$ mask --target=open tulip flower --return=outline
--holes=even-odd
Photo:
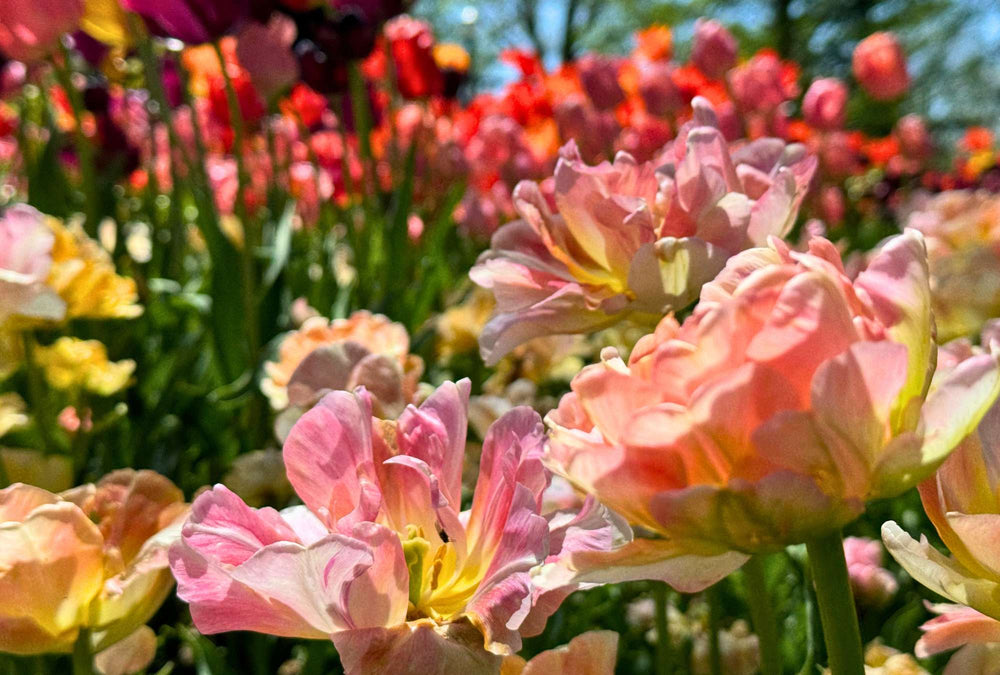
[[[495,363],[516,346],[539,335],[588,332],[630,319],[652,326],[666,311],[681,309],[695,299],[701,286],[715,277],[734,253],[765,244],[769,235],[784,236],[793,225],[817,162],[798,145],[787,146],[781,139],[761,139],[739,146],[726,144],[713,110],[707,101],[698,97],[693,103],[695,120],[682,128],[678,140],[663,149],[665,163],[637,163],[628,153],[619,153],[612,164],[585,165],[572,141],[564,147],[555,170],[555,212],[536,183],[524,181],[515,188],[514,201],[523,219],[501,227],[471,273],[473,281],[494,292],[498,308],[480,336],[481,352],[488,363]]]
[[[115,471],[96,483],[76,488],[58,495],[26,484],[15,484],[0,491],[0,652],[31,654],[72,651],[79,636],[89,635],[93,651],[102,651],[135,634],[152,617],[174,584],[167,566],[167,550],[179,527],[171,527],[187,510],[181,492],[168,479],[150,471]]]
[[[997,467],[1000,462],[1000,406],[994,405],[982,420],[976,430],[964,439],[933,476],[919,485],[924,509],[954,558],[949,558],[937,551],[923,537],[919,543],[892,521],[885,523],[882,532],[888,550],[914,579],[958,605],[935,605],[934,610],[941,615],[924,625],[925,634],[917,646],[918,656],[924,656],[964,645],[1000,642],[1000,552],[995,543],[1000,527],[1000,488],[997,481]],[[981,348],[972,348],[967,340],[957,340],[941,347],[938,371],[952,371],[999,348],[1000,323],[993,321],[983,331]]]
[[[613,555],[578,555],[580,565],[598,566],[600,558],[648,573],[640,564],[680,553],[765,552],[831,535],[862,512],[868,500],[898,495],[930,474],[984,415],[1000,389],[997,361],[991,355],[976,355],[931,380],[935,359],[926,256],[920,233],[908,231],[887,241],[853,282],[845,273],[837,250],[827,239],[812,238],[807,252],[796,252],[775,238],[768,247],[738,253],[714,282],[704,286],[696,311],[680,325],[670,316],[636,345],[627,364],[613,348],[605,351],[599,364],[588,366],[572,381],[572,390],[546,419],[551,428],[550,461],[555,470],[635,523],[663,537],[658,540],[637,540]]]
[[[543,426],[538,414],[527,408],[516,408],[495,423],[484,441],[480,472],[470,510],[460,512],[462,466],[466,440],[469,381],[442,384],[419,408],[410,405],[395,422],[373,419],[371,397],[365,390],[330,392],[293,427],[283,449],[288,478],[305,505],[282,510],[252,509],[222,485],[200,495],[170,555],[180,597],[190,604],[193,621],[202,633],[245,630],[302,638],[333,639],[348,673],[385,673],[405,662],[413,673],[424,663],[430,672],[499,672],[501,656],[520,649],[519,627],[527,621],[540,626],[566,593],[563,588],[548,594],[533,586],[529,570],[578,548],[609,548],[618,533],[604,510],[591,501],[577,514],[540,515],[541,499],[550,477],[542,464]]]

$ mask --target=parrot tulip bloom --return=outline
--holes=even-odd
[[[65,312],[65,303],[45,283],[52,266],[52,249],[56,240],[43,215],[29,205],[16,205],[7,209],[0,218],[0,327],[10,318],[61,320]]]
[[[291,422],[331,390],[351,390],[364,385],[373,396],[374,411],[377,416],[391,418],[398,416],[406,405],[414,400],[419,379],[423,371],[423,362],[419,357],[409,354],[409,338],[405,327],[382,316],[362,310],[354,313],[348,318],[329,321],[321,317],[308,318],[299,329],[285,337],[278,349],[278,360],[265,363],[266,377],[260,386],[276,411],[293,407]]]
[[[30,485],[15,484],[0,491],[0,651],[24,654],[71,651],[81,629],[89,629],[95,651],[103,650],[133,634],[151,618],[169,592],[173,581],[167,568],[167,550],[176,529],[169,526],[187,510],[180,492],[169,480],[153,472],[124,470],[111,473],[95,485],[86,485],[58,495]]]
[[[73,31],[78,25],[84,13],[84,4],[82,0],[6,0],[0,4],[0,52],[10,58],[25,61],[33,61],[43,59],[58,46],[58,41],[63,34]]]
[[[995,545],[1000,516],[1000,491],[995,478],[995,468],[1000,460],[1000,405],[994,405],[971,434],[964,439],[933,476],[920,484],[919,489],[925,511],[952,555],[950,559],[938,552],[922,537],[918,543],[892,521],[885,523],[882,532],[888,550],[913,578],[935,592],[959,604],[939,607],[941,615],[924,626],[926,633],[918,645],[918,654],[927,655],[966,644],[1000,641],[1000,553]],[[983,331],[981,348],[974,348],[964,339],[951,342],[940,349],[938,372],[950,373],[1000,348],[1000,322],[992,321]]]
[[[368,392],[332,392],[297,422],[282,451],[290,481],[305,505],[284,510],[251,509],[222,485],[199,496],[170,558],[180,597],[190,603],[193,620],[202,633],[245,630],[302,638],[333,639],[348,673],[377,673],[393,662],[460,663],[477,672],[497,671],[500,656],[520,648],[518,629],[527,619],[539,626],[567,592],[548,595],[533,586],[529,570],[578,547],[609,547],[615,532],[593,500],[578,514],[540,515],[541,499],[550,477],[542,465],[543,426],[538,415],[526,407],[513,410],[493,425],[484,442],[478,481],[470,510],[459,513],[469,382],[444,384],[418,408],[409,406],[396,422],[374,419]]]
[[[492,365],[518,345],[540,335],[590,332],[629,319],[651,327],[666,311],[683,308],[696,298],[701,285],[711,280],[734,253],[765,244],[769,235],[783,236],[792,228],[817,162],[800,145],[786,146],[782,140],[769,138],[734,147],[727,146],[710,105],[703,99],[694,99],[695,120],[681,129],[678,141],[663,150],[668,163],[638,163],[629,155],[621,152],[612,164],[585,165],[572,142],[564,147],[555,170],[555,212],[534,182],[521,182],[514,191],[515,204],[523,219],[500,228],[470,274],[475,283],[494,292],[498,309],[479,336],[482,355]]]
[[[551,431],[549,456],[552,469],[630,520],[664,537],[646,544],[674,550],[762,552],[830,535],[860,514],[869,500],[897,495],[928,475],[978,422],[1000,391],[1000,370],[991,355],[976,356],[930,382],[935,357],[925,249],[919,232],[910,231],[888,240],[854,282],[846,275],[836,248],[826,239],[812,238],[807,252],[797,252],[773,237],[769,247],[745,251],[732,258],[717,279],[704,287],[694,313],[680,325],[670,316],[635,346],[628,364],[609,348],[599,364],[588,366],[572,381],[572,390],[546,419]]]
[[[614,675],[619,635],[613,631],[601,630],[587,632],[574,638],[566,645],[540,653],[527,662],[517,656],[507,657],[502,668],[502,675]]]

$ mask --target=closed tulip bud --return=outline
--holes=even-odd
[[[640,68],[638,89],[647,109],[651,114],[664,117],[669,115],[683,106],[684,102],[671,76],[673,69],[671,65],[665,62],[643,63]]]
[[[594,107],[600,110],[611,110],[624,100],[625,94],[618,81],[618,74],[619,64],[616,58],[601,55],[589,54],[577,61],[581,83],[584,90]]]
[[[893,100],[903,95],[909,87],[910,79],[907,70],[906,57],[895,35],[889,32],[877,32],[867,37],[858,44],[854,51],[852,59],[852,69],[855,77],[861,86],[872,98],[882,101]]]
[[[699,18],[695,25],[694,37],[691,54],[691,60],[704,74],[713,79],[721,79],[726,72],[735,65],[738,51],[738,46],[734,37],[722,24],[715,20]]]
[[[845,120],[848,95],[846,84],[835,78],[823,78],[814,81],[805,94],[802,105],[803,114],[806,122],[817,129],[830,130],[842,128]]]

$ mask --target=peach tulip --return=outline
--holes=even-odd
[[[24,654],[71,651],[81,630],[89,631],[94,651],[101,651],[129,637],[149,620],[165,599],[173,583],[167,567],[167,549],[177,532],[172,525],[187,510],[180,491],[167,479],[151,471],[118,470],[95,484],[85,485],[57,495],[43,489],[19,483],[0,490],[0,651]]]
[[[553,564],[574,549],[610,547],[613,539],[622,536],[606,512],[590,500],[579,513],[539,514],[549,475],[541,464],[543,429],[539,416],[528,408],[514,409],[493,425],[484,442],[479,476],[470,510],[459,513],[469,382],[444,383],[418,408],[410,405],[396,422],[373,419],[371,397],[365,390],[332,392],[297,422],[283,448],[289,479],[305,505],[282,510],[252,509],[222,485],[200,495],[169,556],[181,599],[190,603],[193,620],[202,633],[247,630],[300,638],[333,639],[347,673],[392,673],[401,664],[423,664],[434,672],[461,672],[498,672],[502,655],[518,650],[524,625],[538,630],[569,588],[536,589],[528,571],[543,563]]]
[[[996,468],[1000,458],[1000,405],[994,405],[971,434],[963,440],[932,477],[919,485],[920,494],[926,512],[953,557],[949,558],[937,551],[922,537],[918,543],[892,521],[885,523],[882,532],[888,550],[914,579],[958,605],[935,606],[940,616],[924,625],[925,634],[918,645],[918,655],[928,655],[963,645],[1000,641],[1000,552],[995,544],[1000,518],[1000,493],[996,478]],[[957,372],[968,363],[1000,350],[1000,322],[992,321],[984,328],[981,347],[974,347],[964,338],[941,347],[938,367],[939,373]]]
[[[475,283],[494,292],[498,308],[480,336],[481,353],[492,365],[518,345],[541,335],[591,332],[628,319],[650,327],[668,310],[683,308],[696,298],[701,285],[711,280],[737,251],[764,244],[770,235],[783,236],[792,227],[817,162],[800,147],[769,138],[730,148],[720,133],[714,111],[705,99],[694,99],[695,119],[680,130],[679,139],[662,150],[665,162],[639,164],[629,155],[621,152],[610,165],[586,166],[572,142],[563,148],[555,173],[555,211],[534,182],[521,182],[514,191],[515,204],[523,219],[500,228],[470,274]]]
[[[278,360],[267,362],[261,388],[268,397],[274,410],[282,411],[277,423],[278,436],[283,439],[296,419],[326,393],[333,390],[352,390],[358,386],[366,386],[371,393],[376,416],[395,417],[416,397],[418,381],[423,371],[423,363],[420,357],[409,354],[409,337],[404,326],[363,310],[354,313],[349,318],[329,321],[321,317],[308,318],[299,329],[285,337],[278,348]]]
[[[526,662],[518,656],[506,657],[501,669],[501,675],[613,675],[617,656],[618,634],[611,631],[601,630],[587,632],[574,638],[566,645],[542,652]]]
[[[612,348],[602,353],[602,363],[586,367],[572,382],[572,390],[546,419],[551,430],[549,460],[554,470],[628,519],[663,538],[636,541],[611,556],[588,554],[571,563],[582,573],[601,564],[626,566],[622,578],[650,573],[645,562],[671,559],[684,553],[763,552],[829,535],[860,514],[868,500],[898,495],[932,472],[982,417],[1000,391],[1000,369],[992,356],[979,355],[930,381],[935,357],[925,249],[919,232],[909,231],[886,241],[866,269],[853,281],[846,275],[836,248],[826,239],[812,238],[807,252],[797,252],[773,237],[769,246],[738,253],[714,282],[704,287],[696,311],[680,325],[670,316],[636,345],[627,364]],[[703,564],[694,568],[704,583],[714,570]],[[719,561],[739,565],[740,558]]]

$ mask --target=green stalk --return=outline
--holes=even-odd
[[[708,631],[710,675],[723,675],[720,635],[722,615],[722,600],[718,583],[706,589],[705,597],[708,604]]]
[[[230,116],[230,123],[234,133],[233,153],[237,166],[238,181],[235,211],[243,229],[242,266],[244,310],[246,314],[246,328],[252,363],[256,362],[260,342],[256,298],[256,274],[254,258],[254,252],[260,243],[255,227],[246,211],[245,192],[249,179],[243,158],[245,131],[243,118],[237,94],[228,70],[226,61],[219,42],[215,41],[213,45],[222,72]]]
[[[73,83],[69,64],[71,55],[68,49],[62,44],[61,49],[62,62],[56,58],[52,59],[55,74],[60,85],[65,92],[71,108],[76,126],[75,132],[72,136],[75,150],[79,161],[85,205],[86,226],[89,234],[96,235],[100,212],[100,202],[98,192],[94,146],[84,130],[84,105],[80,92]]]
[[[654,582],[653,593],[655,605],[655,626],[657,638],[656,647],[656,663],[655,672],[659,675],[671,675],[673,671],[673,656],[669,633],[668,618],[669,588],[665,582]]]
[[[81,629],[74,645],[72,656],[72,669],[73,675],[94,675],[94,669],[93,656],[91,648],[90,635],[89,629]]]
[[[42,380],[42,373],[35,358],[34,350],[37,345],[32,331],[26,330],[21,334],[27,377],[29,400],[32,415],[42,440],[44,450],[46,454],[52,454],[59,451],[51,432],[55,425],[55,420],[51,418],[46,393],[46,387]]]
[[[864,675],[865,671],[860,633],[844,555],[842,537],[839,531],[808,541],[806,545],[814,580],[817,598],[827,651],[829,667],[833,675]]]
[[[758,637],[760,648],[762,675],[778,675],[782,672],[781,657],[777,627],[772,600],[768,592],[762,556],[754,556],[742,567],[747,591],[748,602],[753,628]]]

